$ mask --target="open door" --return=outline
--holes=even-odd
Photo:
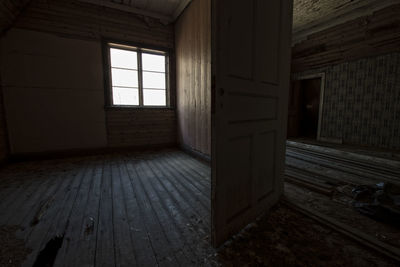
[[[283,191],[283,179],[289,84],[292,8],[292,0],[212,0],[212,70],[213,76],[212,93],[212,225],[213,245],[218,246],[277,202]]]
[[[311,79],[301,80],[301,99],[300,97],[301,105],[300,136],[313,139],[316,139],[318,134],[319,112],[320,104],[321,78],[315,78]]]
[[[288,110],[288,119],[287,138],[294,138],[299,136],[300,132],[300,124],[301,112],[300,97],[301,81],[299,80],[295,80],[297,81],[292,81],[291,84],[289,93]]]

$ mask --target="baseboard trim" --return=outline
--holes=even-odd
[[[184,144],[179,144],[179,146],[183,151],[196,158],[201,160],[209,165],[211,164],[211,156],[196,150],[189,146]]]
[[[343,144],[343,140],[340,138],[334,138],[324,137],[320,137],[318,140],[318,141],[330,143],[339,144]]]
[[[17,154],[12,154],[8,157],[7,162],[17,162],[38,160],[60,159],[64,158],[84,156],[90,156],[102,154],[106,154],[128,152],[141,152],[158,150],[170,148],[178,148],[178,145],[175,143],[169,143],[165,144],[146,145],[136,146],[107,147],[97,148],[79,149],[63,150],[40,152],[23,153]]]

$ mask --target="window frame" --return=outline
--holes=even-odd
[[[158,108],[171,108],[170,91],[170,77],[171,73],[170,68],[170,49],[159,47],[149,46],[110,40],[103,40],[103,53],[104,69],[105,97],[105,108],[131,108],[135,109]],[[138,83],[139,99],[139,105],[115,105],[113,102],[112,70],[110,48],[120,49],[137,52]],[[142,53],[161,55],[165,56],[165,89],[166,105],[143,105],[143,80],[142,57]]]

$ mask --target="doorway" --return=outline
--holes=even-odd
[[[322,74],[317,76],[304,77],[292,82],[290,90],[289,99],[288,127],[287,138],[302,138],[318,140],[320,131],[323,94],[323,90],[324,78]]]

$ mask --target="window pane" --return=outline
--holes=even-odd
[[[163,55],[156,55],[152,54],[142,53],[142,66],[143,70],[165,72],[165,56]]]
[[[118,49],[114,48],[110,48],[111,66],[113,67],[126,68],[133,69],[137,69],[137,52],[133,51]]]
[[[166,104],[166,90],[157,90],[147,89],[143,89],[143,104],[149,106],[165,106]]]
[[[165,81],[166,75],[163,73],[159,73],[147,72],[143,71],[143,87],[145,88],[149,88],[166,89],[166,79]]]
[[[113,104],[116,105],[139,105],[139,92],[137,88],[127,88],[113,87]]]
[[[129,87],[138,87],[138,73],[137,71],[127,70],[116,69],[112,68],[112,86]]]

